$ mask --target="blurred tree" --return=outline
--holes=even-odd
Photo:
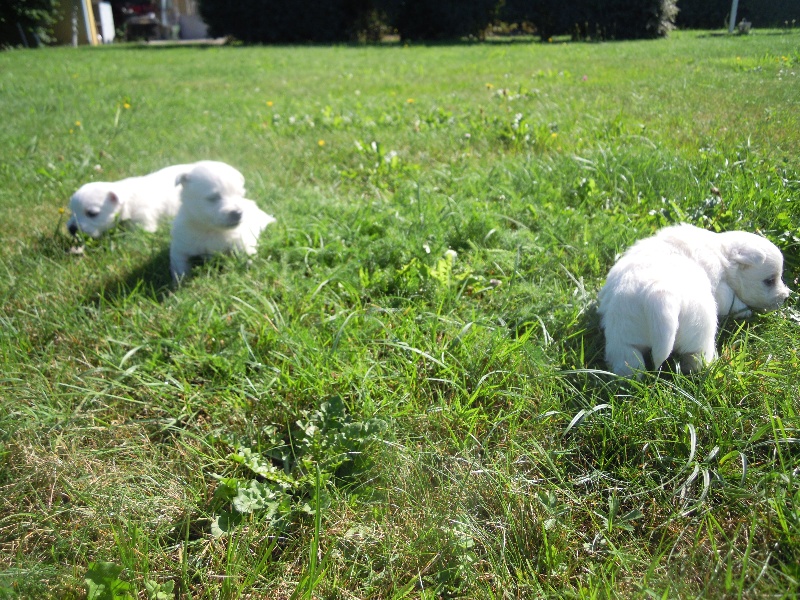
[[[58,0],[3,0],[0,4],[0,47],[21,46],[38,46],[39,42],[46,43],[53,41],[51,37],[53,24],[57,22],[59,5]]]

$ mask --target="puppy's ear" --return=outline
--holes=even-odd
[[[106,198],[107,201],[112,204],[119,204],[120,200],[117,194],[112,191],[109,191]]]
[[[764,263],[767,257],[766,253],[760,248],[743,244],[737,244],[729,249],[729,258],[738,264],[744,266],[756,266]]]

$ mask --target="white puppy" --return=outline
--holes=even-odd
[[[170,251],[170,265],[173,278],[177,280],[190,271],[190,258],[207,256],[217,253],[241,252],[250,255],[255,254],[259,236],[266,227],[276,219],[259,209],[255,202],[245,198],[244,177],[238,170],[224,163],[213,161],[201,161],[189,172],[178,176],[177,183],[181,185],[181,205],[173,223]]]
[[[66,226],[72,235],[82,232],[92,237],[96,238],[121,221],[131,221],[151,233],[156,230],[161,219],[174,216],[178,210],[180,202],[176,180],[180,174],[191,170],[192,164],[171,166],[147,175],[129,178],[114,182],[94,182],[83,185],[74,193],[70,200],[71,216]]]
[[[783,258],[779,249],[765,238],[743,231],[716,233],[685,224],[663,228],[653,236],[639,241],[623,254],[609,272],[605,285],[600,292],[598,310],[606,339],[605,358],[611,371],[627,377],[645,368],[644,354],[649,350],[656,370],[673,353],[679,356],[681,371],[694,371],[716,358],[715,340],[717,328],[717,317],[727,315],[750,316],[750,309],[776,309],[792,292],[782,281]]]

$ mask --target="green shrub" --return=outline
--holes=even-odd
[[[57,13],[59,6],[58,0],[6,0],[0,6],[0,47],[4,47],[24,45],[38,45],[38,41],[46,43],[50,41],[51,27],[57,20]]]
[[[590,11],[594,16],[599,30],[602,34],[603,39],[640,39],[665,37],[674,27],[675,19],[678,12],[677,0],[594,0]]]
[[[537,1],[525,0],[506,0],[500,11],[500,19],[507,22],[528,22],[533,24],[537,33],[544,42],[554,35],[567,34],[574,32],[576,24],[585,20],[584,1],[570,2],[560,2],[556,0],[541,0]]]
[[[542,40],[546,40],[555,35],[570,35],[575,39],[638,39],[663,37],[673,28],[678,10],[676,0],[577,0],[573,2],[562,2],[558,0],[507,0],[500,12],[500,18],[505,21],[521,22],[525,21],[533,23]]]
[[[308,0],[302,3],[291,0],[244,0],[234,3],[223,0],[200,0],[199,6],[201,15],[209,27],[210,34],[216,36],[230,35],[246,43],[291,43],[347,41],[358,37],[360,27],[370,23],[373,11],[371,0]]]
[[[498,0],[384,0],[380,3],[385,9],[391,25],[396,28],[402,39],[431,40],[455,39],[466,36],[474,36],[482,39],[489,26],[496,17]]]

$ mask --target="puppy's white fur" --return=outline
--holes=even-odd
[[[783,258],[779,249],[765,238],[743,231],[716,233],[685,224],[663,228],[653,236],[639,241],[626,251],[611,269],[600,293],[598,310],[606,339],[605,358],[610,370],[619,375],[630,376],[645,368],[644,354],[650,350],[654,367],[658,368],[673,353],[679,356],[681,371],[695,371],[716,358],[715,341],[718,315],[750,316],[750,309],[776,309],[792,292],[782,281]]]
[[[189,172],[178,176],[177,183],[181,185],[181,205],[173,223],[170,251],[171,272],[174,279],[178,280],[190,271],[190,258],[206,256],[218,253],[241,252],[248,255],[255,254],[259,236],[266,227],[276,219],[259,209],[255,202],[245,198],[244,176],[231,165],[214,161],[201,161]]]
[[[138,225],[150,232],[155,232],[161,219],[174,217],[178,210],[180,202],[176,180],[180,174],[185,173],[192,169],[192,163],[167,167],[147,175],[129,178],[114,182],[94,182],[83,185],[73,194],[70,200],[71,216],[66,226],[72,235],[82,232],[92,237],[97,238],[121,221],[129,221]]]

